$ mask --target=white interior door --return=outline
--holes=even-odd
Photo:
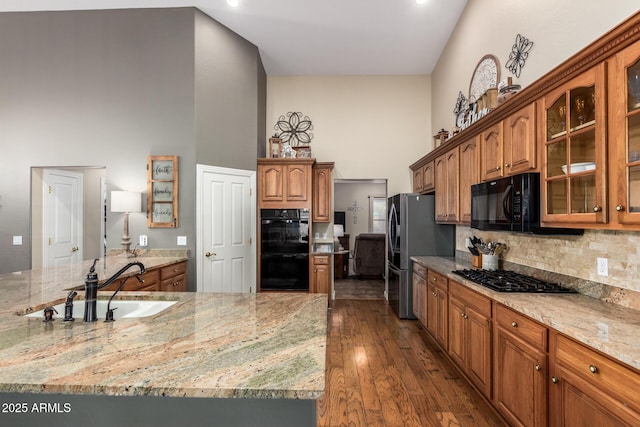
[[[82,210],[83,174],[69,171],[46,169],[43,173],[43,229],[44,233],[43,246],[43,266],[56,266],[82,261]]]
[[[256,264],[256,253],[254,244],[256,231],[255,184],[255,171],[249,171],[198,165],[197,190],[197,230],[198,239],[196,244],[197,256],[197,290],[203,292],[231,292],[240,293],[255,292]]]

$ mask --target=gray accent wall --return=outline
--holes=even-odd
[[[179,155],[179,227],[175,229],[148,229],[144,212],[130,215],[130,235],[135,243],[139,234],[148,234],[150,248],[177,248],[176,236],[186,236],[190,252],[189,289],[195,289],[195,172],[197,163],[255,170],[257,154],[263,145],[266,80],[257,48],[194,8],[168,8],[85,11],[0,13],[0,151],[3,165],[0,169],[0,274],[31,268],[31,167],[106,167],[107,191],[124,189],[146,193],[146,164],[148,155]],[[123,221],[122,214],[107,214],[107,248],[119,248]],[[23,246],[14,246],[11,240],[14,235],[23,235]]]

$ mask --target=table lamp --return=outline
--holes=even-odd
[[[121,212],[125,214],[124,219],[124,229],[121,244],[127,256],[131,255],[130,250],[131,240],[129,234],[129,213],[134,212],[141,212],[141,192],[121,191],[111,191],[111,212],[117,213]]]
[[[334,238],[334,250],[336,251],[343,250],[343,249],[339,241],[339,237],[343,237],[344,235],[344,228],[342,224],[334,224],[334,228],[333,232]]]

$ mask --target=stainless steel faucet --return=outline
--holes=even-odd
[[[95,270],[95,266],[98,259],[95,259],[85,280],[85,303],[84,322],[92,322],[97,321],[97,291],[111,284],[130,268],[134,266],[138,266],[140,271],[139,274],[143,274],[146,270],[142,263],[138,262],[129,263],[123,267],[111,277],[102,284],[98,286],[98,276]]]

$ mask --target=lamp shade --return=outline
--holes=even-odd
[[[141,192],[119,191],[111,191],[111,212],[141,212]]]
[[[344,235],[344,228],[342,224],[335,224],[334,227],[334,233],[333,233],[335,237],[343,237]]]

